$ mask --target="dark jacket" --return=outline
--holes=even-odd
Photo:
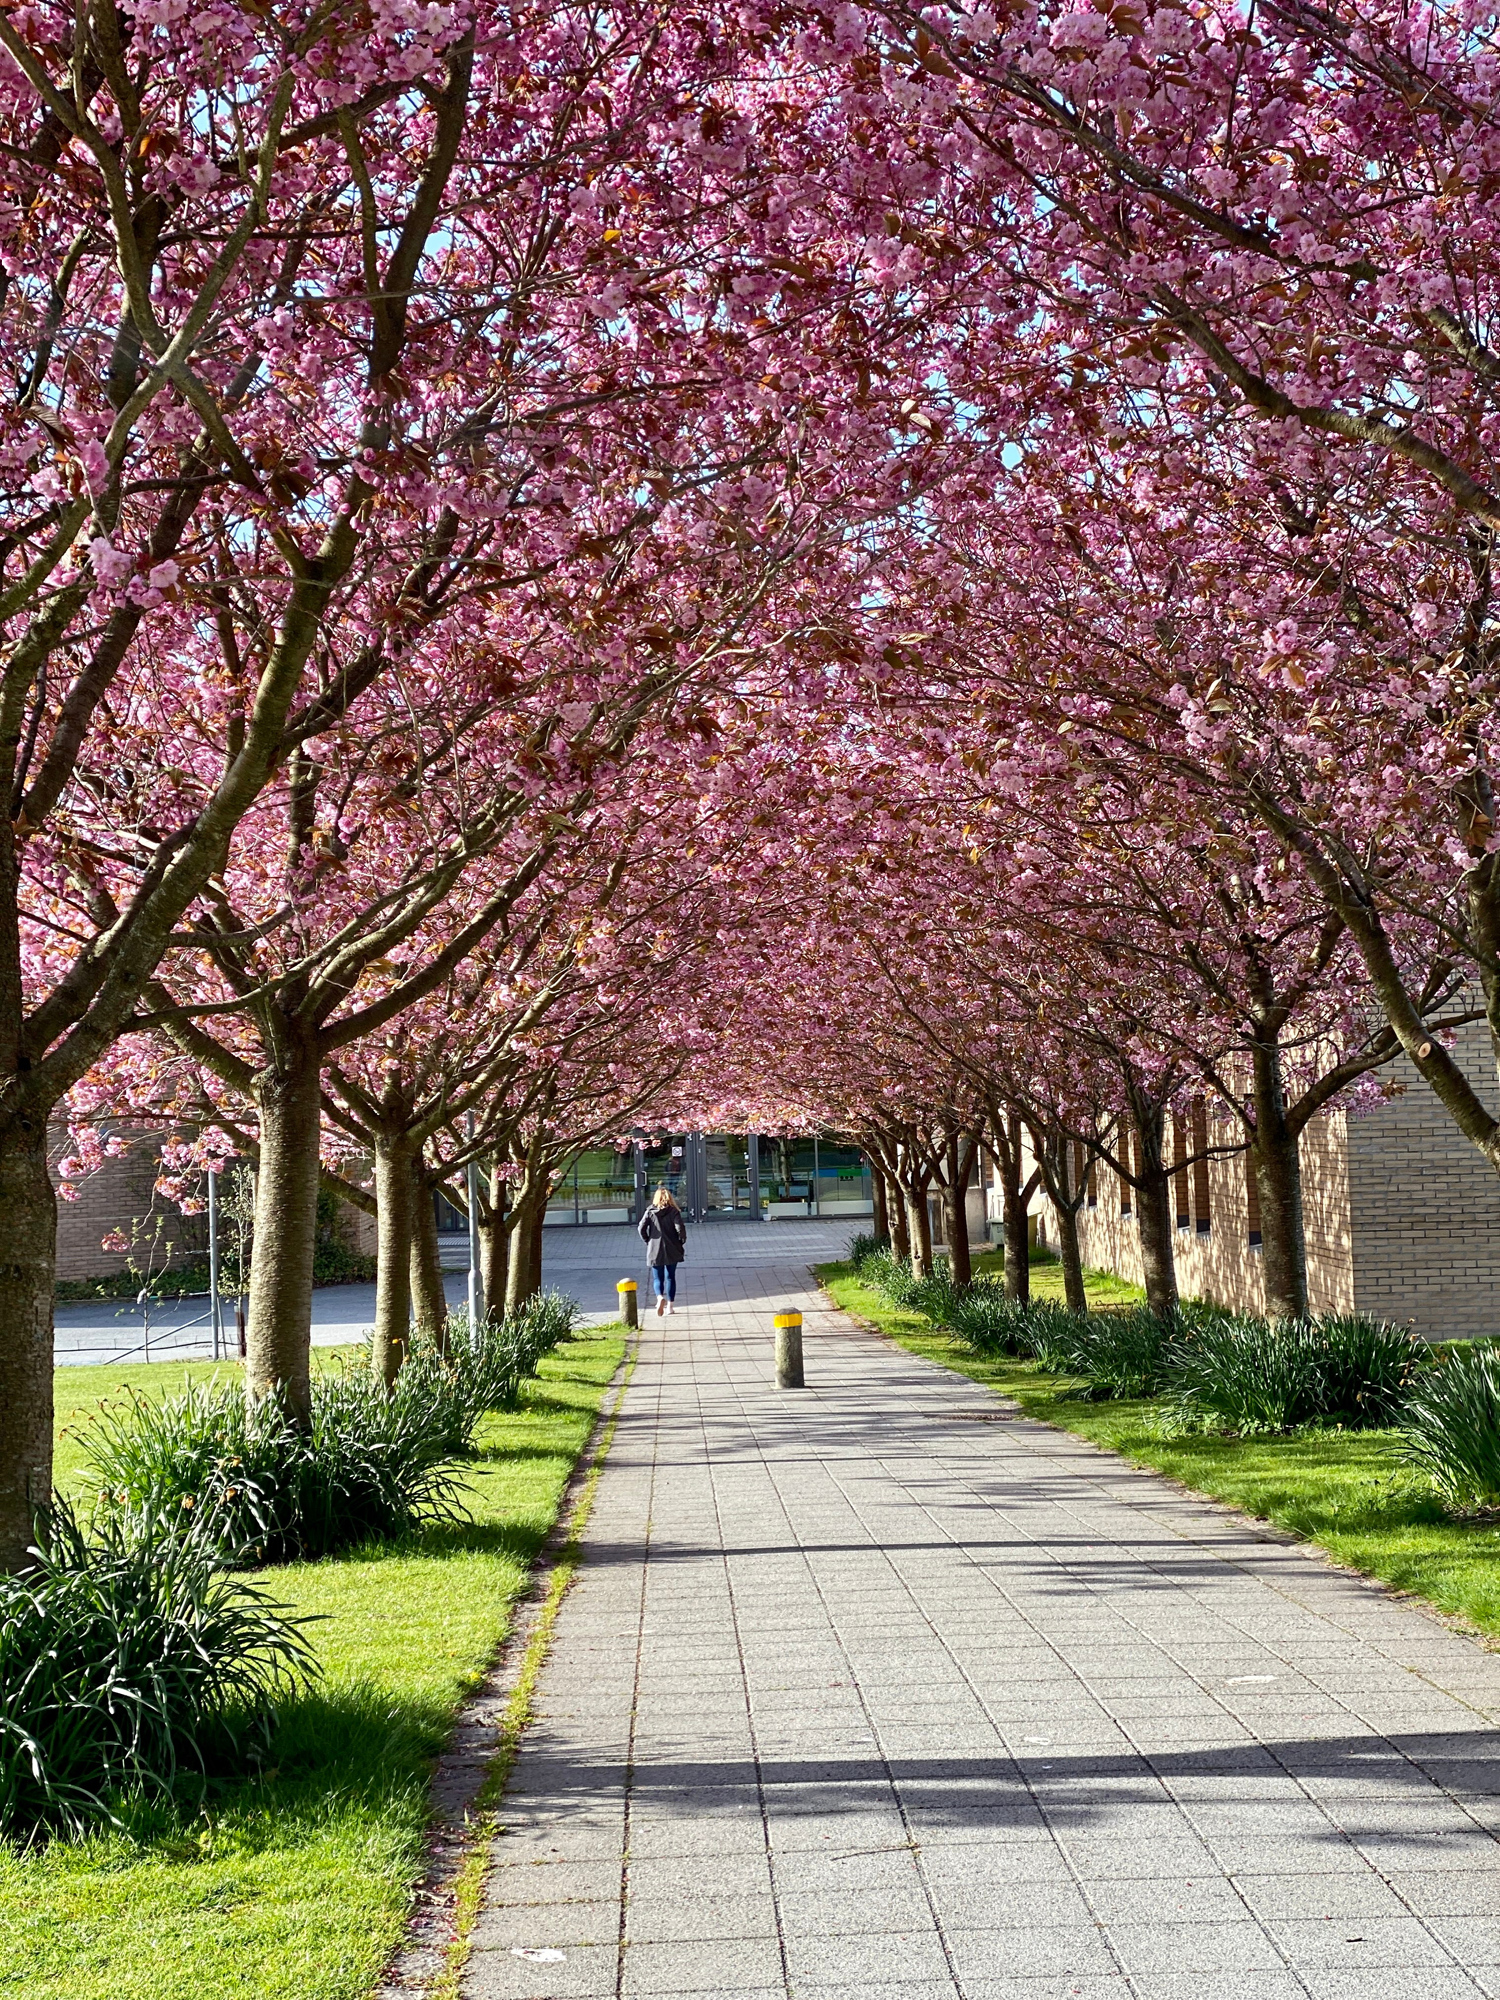
[[[639,1225],[638,1233],[647,1247],[647,1265],[674,1267],[685,1258],[686,1226],[680,1211],[674,1207],[657,1208],[654,1204],[646,1212]]]

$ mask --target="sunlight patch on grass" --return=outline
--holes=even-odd
[[[1086,1297],[1090,1308],[1140,1304],[1146,1299],[1144,1289],[1113,1273],[1086,1268],[1084,1272]],[[1055,1259],[1033,1258],[1029,1265],[1030,1290],[1033,1300],[1064,1303],[1064,1267]],[[1004,1261],[1002,1249],[996,1248],[973,1258],[974,1274],[1003,1278]]]
[[[398,1547],[373,1547],[348,1557],[265,1572],[261,1579],[273,1597],[323,1621],[312,1629],[327,1679],[284,1713],[269,1768],[259,1780],[230,1788],[193,1824],[155,1813],[124,1832],[23,1857],[0,1849],[0,1992],[45,2000],[361,2000],[400,1936],[411,1887],[423,1868],[429,1764],[445,1740],[457,1706],[484,1675],[625,1347],[616,1328],[570,1341],[546,1359],[515,1413],[487,1418],[463,1481],[472,1524],[434,1529]],[[102,1395],[171,1393],[186,1373],[211,1374],[212,1363],[59,1370],[59,1424],[85,1422]],[[75,1487],[81,1462],[74,1439],[64,1468]]]

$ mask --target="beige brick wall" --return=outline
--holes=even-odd
[[[1202,1176],[1189,1172],[1188,1227],[1174,1230],[1174,1250],[1179,1290],[1184,1298],[1205,1298],[1238,1310],[1264,1311],[1264,1290],[1260,1248],[1250,1243],[1250,1210],[1243,1154],[1212,1158],[1206,1163],[1207,1201],[1201,1199]],[[1310,1303],[1314,1311],[1352,1311],[1355,1297],[1351,1262],[1349,1189],[1345,1171],[1344,1114],[1316,1118],[1303,1137],[1302,1157]],[[1101,1164],[1095,1167],[1096,1205],[1079,1211],[1079,1236],[1084,1263],[1141,1284],[1143,1276],[1134,1190],[1127,1190],[1131,1212],[1122,1213],[1122,1184],[1115,1174]],[[1042,1197],[1036,1205],[1047,1244],[1055,1249],[1058,1238],[1052,1202]],[[1233,1143],[1236,1127],[1210,1122],[1209,1143]]]
[[[1302,1138],[1302,1167],[1310,1301],[1314,1311],[1358,1311],[1412,1325],[1429,1339],[1500,1335],[1500,1179],[1468,1144],[1404,1058],[1384,1074],[1398,1094],[1364,1114],[1332,1113],[1314,1120]],[[1249,1244],[1249,1209],[1243,1155],[1208,1164],[1208,1232],[1200,1232],[1196,1190],[1190,1202],[1194,1225],[1174,1235],[1179,1286],[1184,1297],[1205,1297],[1238,1309],[1263,1310],[1260,1252]],[[1141,1282],[1139,1235],[1134,1214],[1122,1214],[1120,1182],[1108,1169],[1097,1167],[1097,1206],[1080,1212],[1081,1248],[1086,1264]],[[1471,1082],[1492,1107],[1500,1105],[1500,1093],[1483,1023],[1460,1030],[1454,1050]],[[1035,1204],[1048,1243],[1058,1241],[1050,1202]],[[1210,1138],[1230,1137],[1230,1126],[1210,1126]]]
[[[1465,1140],[1404,1057],[1385,1074],[1405,1091],[1369,1114],[1348,1118],[1348,1176],[1353,1227],[1353,1284],[1358,1310],[1412,1324],[1427,1337],[1473,1337],[1500,1333],[1500,1179]],[[1460,1030],[1453,1051],[1471,1082],[1493,1109],[1500,1095],[1483,1023]]]

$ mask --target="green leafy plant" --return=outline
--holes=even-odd
[[[581,1309],[571,1297],[551,1289],[537,1291],[517,1312],[505,1316],[500,1324],[507,1338],[512,1340],[522,1375],[532,1375],[540,1358],[573,1335],[581,1321]]]
[[[1500,1350],[1494,1343],[1480,1343],[1450,1351],[1432,1361],[1407,1399],[1399,1424],[1401,1456],[1426,1473],[1446,1502],[1459,1508],[1500,1506]]]
[[[201,1789],[211,1774],[252,1763],[267,1741],[276,1701],[316,1671],[301,1621],[285,1616],[254,1587],[222,1572],[213,1538],[145,1508],[108,1513],[85,1531],[65,1505],[54,1509],[26,1571],[0,1580],[0,1837],[21,1845],[53,1833],[78,1834],[114,1814],[131,1797],[173,1798]]]
[[[910,1308],[922,1313],[935,1324],[949,1324],[963,1290],[954,1284],[947,1261],[937,1260],[932,1273],[925,1277],[915,1277],[904,1288],[905,1295],[902,1302]]]
[[[1121,1311],[1081,1314],[1055,1310],[1034,1326],[1031,1348],[1041,1368],[1077,1378],[1081,1392],[1093,1401],[1145,1397],[1158,1393],[1166,1382],[1182,1338],[1181,1322],[1174,1316],[1159,1316],[1143,1307]]]
[[[981,1277],[950,1299],[944,1324],[977,1353],[1022,1355],[1034,1352],[1037,1310],[1009,1297],[1001,1284]]]
[[[860,1273],[862,1280],[880,1291],[895,1304],[905,1306],[912,1305],[922,1281],[912,1270],[909,1264],[886,1247],[868,1254]]]
[[[1247,1315],[1202,1315],[1175,1357],[1167,1417],[1168,1428],[1224,1431],[1246,1436],[1291,1430],[1312,1422],[1338,1423],[1349,1429],[1389,1426],[1402,1408],[1424,1351],[1407,1330],[1352,1315],[1270,1322]]]
[[[85,1458],[103,1511],[148,1511],[193,1525],[226,1562],[262,1564],[322,1556],[370,1540],[395,1538],[431,1520],[458,1518],[448,1411],[419,1393],[391,1393],[362,1369],[314,1379],[311,1427],[300,1430],[273,1398],[250,1406],[236,1384],[188,1384],[181,1394],[153,1403],[139,1397],[104,1413],[82,1435]]]
[[[859,1232],[850,1239],[845,1259],[857,1273],[863,1275],[864,1267],[870,1259],[889,1250],[889,1238],[869,1232]]]
[[[445,1351],[419,1343],[389,1391],[365,1365],[313,1379],[310,1429],[297,1428],[273,1398],[251,1406],[235,1383],[187,1383],[181,1394],[156,1400],[133,1397],[100,1415],[81,1435],[86,1464],[104,1510],[150,1510],[195,1526],[230,1563],[264,1564],[324,1556],[364,1542],[399,1538],[432,1521],[460,1518],[454,1462],[472,1449],[475,1430],[486,1411],[513,1408],[521,1381],[578,1325],[578,1305],[559,1293],[545,1291],[516,1313],[471,1329],[464,1314],[454,1318]]]
[[[471,1451],[476,1427],[487,1412],[514,1408],[522,1379],[534,1373],[541,1356],[556,1346],[575,1326],[579,1310],[572,1300],[551,1292],[539,1295],[517,1313],[472,1324],[464,1310],[449,1316],[443,1349],[424,1339],[415,1343],[397,1378],[394,1394],[427,1405],[455,1455]]]

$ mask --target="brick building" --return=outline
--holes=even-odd
[[[1384,1073],[1399,1092],[1374,1110],[1353,1114],[1337,1111],[1315,1119],[1304,1134],[1301,1155],[1310,1304],[1314,1311],[1362,1313],[1412,1325],[1429,1339],[1500,1335],[1500,1180],[1462,1136],[1404,1057]],[[1257,1208],[1243,1153],[1202,1162],[1179,1178],[1175,1245],[1179,1291],[1239,1309],[1264,1310]],[[1094,1170],[1092,1199],[1078,1212],[1084,1265],[1141,1281],[1139,1232],[1128,1185],[1100,1163]],[[1477,1090],[1493,1107],[1499,1094],[1486,1029],[1477,1023],[1459,1032],[1454,1051]],[[1040,1196],[1034,1204],[1039,1237],[1055,1246],[1058,1234],[1051,1203]],[[1208,1136],[1233,1141],[1232,1127],[1209,1127]],[[998,1191],[990,1191],[990,1215],[998,1218]]]
[[[65,1281],[94,1279],[123,1271],[131,1260],[131,1253],[102,1248],[103,1237],[116,1230],[130,1240],[134,1231],[160,1229],[154,1261],[156,1269],[206,1248],[206,1225],[200,1216],[184,1216],[175,1204],[155,1192],[160,1142],[158,1130],[121,1124],[116,1133],[126,1148],[80,1184],[78,1198],[58,1202],[57,1277]],[[48,1147],[53,1166],[69,1152],[70,1143],[65,1129],[57,1128]],[[144,1258],[144,1245],[134,1259],[139,1268]]]

